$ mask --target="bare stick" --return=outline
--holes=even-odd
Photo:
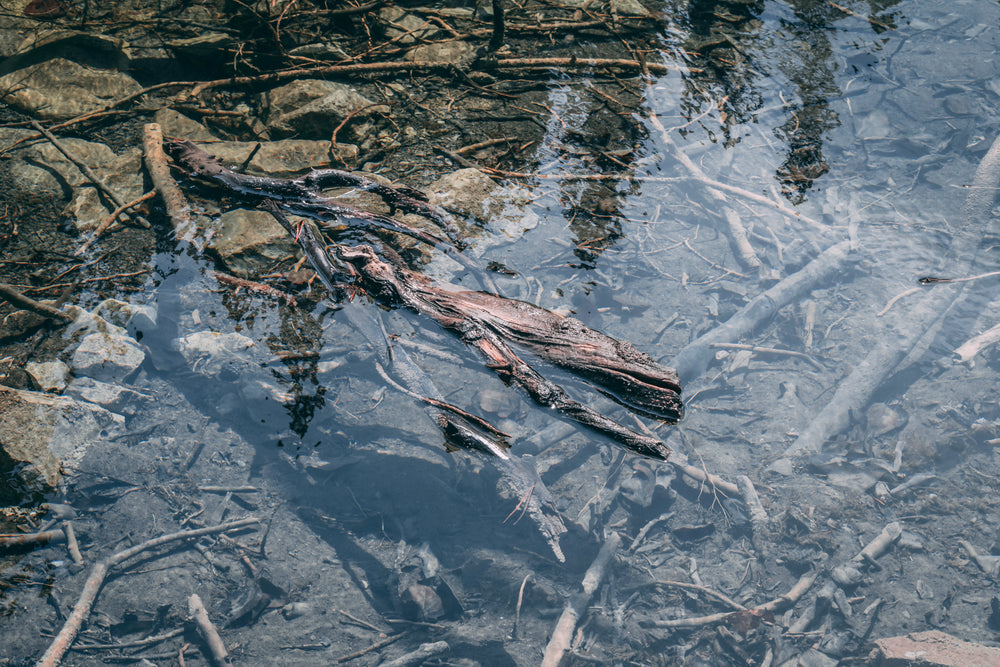
[[[897,522],[891,522],[885,526],[878,536],[870,542],[855,556],[851,560],[852,563],[859,564],[863,562],[873,563],[877,558],[886,552],[889,548],[901,535],[901,525]]]
[[[995,344],[1000,341],[1000,323],[986,331],[973,337],[954,350],[958,363],[968,363],[972,361],[976,355],[983,350]]]
[[[737,484],[745,504],[750,514],[751,523],[756,530],[765,525],[768,519],[767,513],[761,504],[759,496],[750,478],[744,474],[737,477]]]
[[[606,539],[597,556],[585,574],[582,584],[582,592],[573,599],[563,610],[545,650],[541,667],[557,667],[565,654],[569,649],[578,622],[585,612],[592,596],[602,581],[608,566],[620,544],[621,536],[613,531]]]
[[[744,266],[758,270],[762,268],[762,263],[749,241],[746,231],[737,213],[732,209],[727,207],[724,212],[729,230],[730,239],[737,251]]]
[[[359,75],[385,73],[419,73],[454,72],[454,64],[429,61],[401,62],[356,63],[289,70],[256,76],[234,77],[201,82],[194,86],[189,94],[193,98],[208,89],[220,86],[235,87],[261,83],[267,84],[290,80],[352,74]],[[642,63],[628,59],[574,58],[499,59],[494,66],[498,69],[536,69],[569,68],[592,69],[601,68],[637,71],[642,68]],[[647,68],[654,73],[663,74],[672,68],[660,63],[647,63]]]
[[[199,595],[193,594],[188,598],[189,611],[194,618],[202,638],[208,646],[212,660],[217,665],[229,665],[228,653],[217,630],[209,618],[207,611]]]
[[[252,517],[233,521],[210,527],[173,533],[155,538],[119,552],[95,564],[84,586],[80,597],[60,631],[35,667],[56,667],[75,639],[84,621],[89,615],[94,602],[110,569],[144,551],[170,542],[198,537],[205,535],[228,531],[258,523],[259,519]]]
[[[0,548],[18,547],[28,545],[35,545],[46,544],[52,542],[61,542],[67,539],[63,530],[58,529],[33,533],[21,534],[0,534]]]
[[[295,307],[297,303],[295,296],[266,284],[241,278],[217,271],[212,274],[219,282],[260,294],[283,301],[289,306]]]
[[[143,143],[145,164],[155,188],[162,198],[168,215],[174,228],[176,236],[179,240],[190,240],[194,236],[195,227],[190,215],[190,207],[183,194],[171,176],[166,156],[163,150],[163,137],[159,124],[151,123],[144,126]]]
[[[72,322],[75,318],[70,314],[34,300],[25,296],[7,284],[0,283],[0,299],[5,300],[22,309],[33,312],[47,319],[58,319],[67,322]]]
[[[808,572],[800,578],[792,588],[785,594],[768,602],[745,611],[726,612],[699,617],[659,620],[648,623],[648,627],[665,628],[683,628],[698,627],[723,622],[737,614],[751,613],[755,615],[767,612],[771,612],[794,605],[813,584],[817,576],[816,572]]]
[[[93,232],[91,237],[73,254],[79,256],[85,253],[115,222],[122,213],[155,196],[156,192],[154,190],[146,193],[135,199],[119,206],[108,216],[103,220]]]
[[[398,634],[389,636],[365,648],[350,654],[342,656],[332,661],[337,664],[349,661],[390,644],[400,639],[408,633],[406,631]]]
[[[417,649],[392,660],[381,663],[381,667],[408,667],[412,665],[425,664],[426,660],[434,656],[447,652],[450,648],[449,644],[444,641],[437,641],[437,642],[421,644]]]
[[[77,541],[72,523],[68,520],[63,522],[63,528],[66,538],[68,551],[74,563],[79,566],[84,565],[84,561]]]
[[[658,585],[681,588],[698,591],[703,593],[720,601],[738,611],[744,611],[748,609],[745,606],[733,600],[728,596],[720,592],[702,585],[684,582],[665,580],[658,580],[652,583]]]
[[[676,455],[669,460],[674,467],[687,476],[696,481],[707,484],[732,496],[736,496],[740,494],[738,486],[704,470],[691,465],[686,462],[680,456]]]
[[[726,349],[745,350],[761,354],[770,354],[795,357],[805,360],[819,370],[823,370],[821,365],[808,355],[797,351],[735,343],[713,343],[712,348]]]
[[[786,278],[753,299],[727,321],[685,346],[674,358],[672,364],[682,378],[687,380],[704,372],[714,355],[713,344],[731,343],[751,332],[775,314],[779,309],[826,282],[842,271],[842,265],[851,258],[849,241],[843,241],[832,246],[796,273]]]

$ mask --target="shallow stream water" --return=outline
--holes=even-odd
[[[920,277],[964,278],[996,270],[991,234],[995,210],[969,195],[978,169],[990,171],[987,152],[1000,133],[999,6],[981,2],[802,2],[666,3],[660,52],[644,56],[671,68],[648,82],[626,78],[621,90],[641,97],[639,105],[603,99],[585,76],[552,76],[544,108],[532,107],[546,129],[519,169],[535,176],[503,179],[484,206],[490,219],[465,252],[481,266],[496,261],[509,271],[493,275],[503,294],[566,313],[673,366],[678,353],[840,241],[850,244],[837,268],[775,308],[773,316],[681,369],[686,415],[677,426],[643,419],[561,370],[537,366],[581,399],[632,428],[649,428],[688,463],[728,480],[747,474],[756,485],[774,522],[770,548],[752,545],[746,507],[659,465],[624,453],[609,440],[563,421],[496,377],[473,351],[437,325],[412,313],[384,310],[363,296],[340,306],[323,300],[311,312],[220,289],[210,257],[160,240],[144,290],[127,299],[157,306],[157,326],[134,333],[148,350],[116,449],[89,451],[83,473],[58,499],[91,518],[91,547],[137,532],[193,512],[193,486],[220,484],[214,469],[261,491],[200,500],[214,520],[243,511],[270,515],[266,567],[281,604],[311,603],[304,620],[273,610],[231,632],[244,664],[319,664],[377,641],[378,635],[346,624],[340,610],[395,633],[385,617],[409,618],[407,647],[444,637],[453,651],[436,664],[537,664],[558,615],[610,530],[644,540],[622,548],[573,650],[580,664],[759,664],[822,651],[830,665],[864,656],[871,639],[937,628],[973,642],[996,641],[989,605],[998,598],[996,577],[980,572],[958,540],[995,549],[1000,521],[992,504],[998,461],[997,352],[989,347],[962,365],[954,350],[1000,320],[993,294],[1000,278],[920,285]],[[823,573],[850,557],[891,521],[901,521],[907,539],[849,591],[856,617],[833,615],[792,636],[773,630],[747,641],[651,626],[650,621],[714,611],[648,582],[683,578],[719,590],[750,606],[776,597],[811,567]],[[559,563],[511,492],[497,493],[498,469],[474,453],[446,453],[441,433],[422,404],[385,381],[377,371],[387,339],[426,372],[445,399],[486,418],[512,436],[512,452],[527,455],[568,527]],[[61,625],[36,590],[53,591],[66,610],[80,587],[52,546],[7,564],[0,599],[9,665],[25,662],[47,644],[34,629]],[[145,594],[128,596],[121,581],[105,587],[113,622],[133,605],[189,586],[209,591],[220,617],[240,591],[237,556],[223,575],[212,558],[189,557]],[[193,365],[178,352],[178,339],[203,331],[246,336],[254,346]],[[421,620],[395,596],[415,567],[443,601],[442,615]],[[630,119],[634,142],[595,151],[597,107]],[[116,529],[96,486],[111,479],[141,497]],[[837,401],[850,406],[827,438],[809,435]],[[427,272],[469,286],[474,281],[437,257]],[[925,473],[935,477],[898,498],[877,491]],[[738,226],[762,264],[742,260],[733,239]],[[97,664],[99,656],[73,654],[71,664]],[[801,617],[801,605],[776,623]],[[125,575],[141,588],[144,574]]]

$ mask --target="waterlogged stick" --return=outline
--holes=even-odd
[[[90,611],[108,573],[112,568],[142,552],[171,542],[223,532],[259,523],[259,519],[251,517],[204,528],[178,532],[155,538],[119,552],[95,564],[85,584],[81,595],[62,628],[40,660],[36,663],[36,667],[54,667],[60,663],[62,658],[71,646]]]
[[[754,331],[783,307],[819,286],[824,286],[840,272],[844,264],[851,259],[849,241],[843,241],[832,246],[796,273],[786,278],[756,297],[728,320],[687,345],[675,356],[671,363],[683,380],[688,381],[704,372],[714,355],[714,344],[733,343]]]
[[[188,598],[189,611],[194,619],[199,631],[209,650],[214,664],[222,666],[229,665],[228,653],[217,630],[209,618],[207,611],[199,595],[193,594]]]
[[[578,622],[585,612],[594,593],[603,580],[607,568],[620,544],[621,536],[614,531],[607,538],[595,559],[585,574],[582,584],[582,592],[571,600],[564,609],[558,620],[543,657],[542,667],[557,667],[568,650]]]

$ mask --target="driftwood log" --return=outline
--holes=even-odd
[[[402,266],[382,260],[371,246],[324,245],[322,233],[305,223],[294,225],[282,214],[287,211],[323,222],[342,223],[345,219],[405,233],[469,261],[440,237],[412,229],[393,219],[345,207],[321,193],[322,188],[340,184],[372,190],[393,207],[425,216],[449,232],[453,229],[446,213],[426,203],[414,189],[387,186],[338,170],[314,171],[299,179],[274,179],[235,173],[219,164],[217,160],[189,141],[167,141],[165,147],[177,163],[195,177],[210,181],[246,198],[255,197],[297,239],[327,287],[333,288],[345,278],[338,264],[356,275],[357,284],[383,303],[405,307],[429,317],[455,333],[486,356],[488,365],[505,381],[522,387],[538,404],[557,409],[561,414],[608,436],[636,453],[665,461],[670,451],[658,438],[637,433],[572,398],[561,387],[543,377],[512,349],[512,344],[591,381],[601,391],[635,411],[671,422],[681,418],[680,384],[676,372],[660,365],[630,344],[589,329],[580,322],[524,302],[436,283]],[[452,439],[457,436],[454,420],[445,420]]]
[[[335,257],[354,266],[362,287],[380,301],[394,305],[401,305],[429,317],[455,333],[486,356],[488,366],[507,382],[519,385],[540,405],[555,408],[566,416],[614,439],[633,452],[665,461],[670,451],[656,438],[637,433],[569,397],[565,390],[542,376],[512,350],[508,342],[514,343],[550,362],[589,379],[601,389],[629,406],[669,421],[676,421],[682,414],[679,382],[674,370],[663,367],[628,343],[616,340],[586,327],[581,323],[527,303],[487,294],[438,285],[421,275],[378,259],[370,246],[335,246]]]

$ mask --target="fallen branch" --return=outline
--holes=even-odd
[[[587,328],[579,322],[529,304],[482,293],[435,286],[425,277],[379,260],[369,246],[348,247],[336,246],[336,257],[354,267],[361,285],[371,294],[384,302],[401,305],[431,318],[485,354],[491,368],[504,380],[518,384],[540,405],[555,408],[567,417],[611,437],[633,452],[663,460],[669,456],[669,449],[656,438],[639,434],[571,399],[561,387],[545,379],[512,351],[505,341],[510,340],[549,361],[591,380],[629,407],[673,421],[679,418],[682,412],[676,375],[630,345]]]
[[[188,598],[189,612],[195,620],[199,633],[209,649],[209,654],[216,665],[223,666],[229,665],[228,653],[216,628],[209,618],[207,611],[199,595],[193,594]]]
[[[323,195],[322,190],[335,187],[349,187],[370,192],[378,196],[393,209],[422,216],[430,220],[447,233],[453,242],[457,241],[457,228],[448,212],[428,203],[422,193],[406,186],[389,186],[349,172],[333,169],[314,170],[297,179],[282,179],[241,174],[225,168],[212,156],[190,141],[168,141],[165,146],[175,161],[198,178],[221,185],[232,193],[256,199],[267,198],[275,200],[287,212],[321,221],[341,223],[356,221],[363,225],[384,229],[406,235],[456,256],[453,246],[442,238],[389,217],[366,212],[344,205],[337,200]]]
[[[274,299],[281,300],[289,306],[295,307],[297,303],[295,296],[266,284],[241,278],[217,271],[212,274],[218,282],[229,285],[267,296]]]
[[[756,616],[772,613],[795,604],[813,584],[817,576],[817,572],[808,572],[802,576],[788,592],[766,603],[744,610],[720,613],[696,617],[648,621],[642,624],[648,627],[663,628],[683,628],[700,627],[726,621],[739,615],[744,615],[748,614]]]
[[[65,533],[61,528],[52,530],[22,534],[0,534],[0,548],[18,547],[28,545],[38,545],[65,541],[67,538]]]
[[[977,335],[970,339],[954,350],[958,363],[969,363],[983,350],[994,345],[1000,341],[1000,323],[984,332]]]
[[[156,191],[154,190],[146,193],[135,199],[120,206],[104,219],[92,233],[91,237],[73,254],[79,256],[85,253],[115,222],[120,214],[134,207],[141,203],[150,199],[156,195]]]
[[[38,667],[53,667],[59,664],[62,658],[75,639],[84,621],[87,617],[109,571],[114,567],[144,551],[175,541],[228,531],[259,523],[258,518],[245,518],[210,527],[173,533],[148,540],[142,543],[119,552],[95,564],[85,583],[80,597],[60,631],[36,665]]]
[[[206,90],[219,86],[234,87],[275,84],[286,81],[307,78],[324,78],[336,76],[397,73],[402,74],[417,74],[452,73],[456,70],[453,62],[412,61],[408,62],[392,62],[358,63],[293,69],[254,76],[234,77],[196,83],[189,93],[189,97],[196,97]],[[498,70],[551,69],[557,68],[576,69],[614,69],[628,71],[640,71],[644,65],[638,61],[625,59],[577,58],[533,58],[525,59],[507,58],[490,62],[490,67]],[[673,68],[661,63],[647,63],[649,70],[654,73],[664,74]]]
[[[424,665],[428,659],[446,652],[450,650],[450,645],[444,641],[435,642],[422,644],[415,650],[391,660],[380,663],[380,667],[408,667],[412,665]]]
[[[177,239],[190,241],[194,234],[194,224],[191,218],[189,204],[171,175],[167,158],[163,150],[163,138],[160,126],[154,122],[144,126],[143,141],[145,165],[155,188],[162,199]]]
[[[34,300],[25,296],[7,284],[0,283],[0,298],[22,309],[30,311],[47,319],[57,319],[66,322],[72,322],[75,318],[70,314]]]
[[[567,604],[559,618],[544,652],[542,667],[557,667],[570,647],[578,622],[585,614],[593,595],[601,583],[608,567],[620,544],[621,536],[613,531],[606,539],[595,559],[586,572],[582,584],[582,592],[577,595]]]

